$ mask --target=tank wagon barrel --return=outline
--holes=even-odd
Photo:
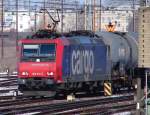
[[[109,57],[111,61],[111,63],[113,67],[117,67],[118,65],[118,69],[122,67],[124,67],[124,69],[127,67],[133,67],[137,66],[138,49],[137,42],[137,34],[132,34],[117,32],[113,33],[109,32],[97,32],[95,33],[99,36],[102,36],[102,38],[104,42],[108,47],[109,49],[108,48],[108,53],[110,57]]]

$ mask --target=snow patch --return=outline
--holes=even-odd
[[[131,112],[122,112],[120,113],[116,113],[112,115],[131,115]]]
[[[19,114],[15,114],[18,115],[32,115],[40,113],[41,112],[31,112],[33,113],[29,113]]]
[[[0,72],[0,75],[7,75],[9,73],[7,72]]]
[[[0,90],[4,90],[11,89],[18,89],[18,88],[17,84],[16,86],[10,86],[0,87]]]
[[[0,78],[0,81],[7,80],[9,79],[4,78]]]

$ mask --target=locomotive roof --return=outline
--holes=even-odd
[[[27,38],[28,39],[36,40],[38,39],[42,40],[43,39],[55,39],[59,38],[63,40],[64,41],[63,39],[67,39],[68,40],[73,44],[88,44],[95,43],[93,44],[99,43],[103,43],[102,37],[95,34],[94,32],[87,30],[72,31],[70,32],[61,34],[57,32],[53,32],[49,30],[40,30],[38,31],[33,35],[32,36]]]
[[[96,35],[94,32],[87,30],[81,30],[79,31],[73,31],[66,34],[64,34],[64,38],[65,37],[72,42],[79,44],[93,44],[91,43],[95,44],[97,43],[101,44],[99,43],[103,44],[104,44],[104,43],[101,36]]]

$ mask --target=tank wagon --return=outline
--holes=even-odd
[[[79,92],[79,91],[92,92],[103,90],[103,84],[107,81],[111,82],[114,90],[118,89],[125,86],[125,85],[130,88],[132,87],[132,71],[137,65],[137,43],[135,37],[130,34],[126,33],[118,33],[102,32],[98,32],[94,33],[90,31],[78,31],[74,32],[70,32],[66,34],[61,35],[55,34],[45,34],[47,35],[36,34],[30,39],[21,39],[19,42],[19,51],[18,74],[19,72],[18,79],[19,89],[26,95],[37,96],[35,95],[47,96],[56,95],[54,94],[63,92],[63,94]]]

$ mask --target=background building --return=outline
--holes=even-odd
[[[18,31],[21,32],[35,32],[35,30],[46,28],[49,23],[51,24],[52,22],[47,12],[43,11],[41,13],[41,9],[45,9],[51,14],[53,18],[57,20],[58,19],[58,15],[56,13],[56,9],[58,10],[60,21],[58,27],[58,31],[61,31],[62,26],[64,31],[65,32],[78,29],[84,29],[84,23],[83,21],[84,15],[81,11],[83,10],[80,4],[76,0],[72,0],[68,1],[67,0],[63,0],[63,4],[62,5],[62,0],[50,0],[52,1],[44,0],[40,0],[34,1],[36,0],[31,0],[27,1],[23,0],[18,1],[18,20],[16,20],[16,12],[17,14],[16,7],[16,2],[11,0],[6,0],[4,5],[5,5],[4,9],[5,13],[4,18],[5,16],[4,25],[3,24],[4,31],[10,32],[8,31],[15,31],[16,29],[16,23],[18,23]]]
[[[112,11],[104,10],[106,11],[102,11],[101,16],[101,29],[102,31],[106,31],[106,25],[108,25],[110,21],[114,26],[115,24],[115,31],[128,32],[137,32],[138,30],[137,26],[138,24],[138,14],[136,11],[133,19],[133,12],[131,11]]]
[[[15,68],[17,67],[13,65],[16,65],[17,59],[16,49],[18,39],[26,37],[26,36],[31,34],[39,29],[46,28],[47,28],[47,25],[52,23],[52,21],[47,13],[44,14],[44,12],[40,13],[41,8],[42,9],[47,9],[47,11],[51,14],[53,18],[57,20],[58,16],[56,14],[56,9],[58,9],[60,21],[57,30],[60,32],[66,32],[74,30],[83,30],[83,29],[95,31],[100,30],[105,31],[106,29],[106,25],[108,25],[110,21],[111,22],[116,25],[116,31],[120,31],[124,32],[129,31],[136,31],[138,23],[137,22],[137,14],[134,9],[134,13],[133,11],[134,7],[136,10],[136,5],[131,4],[134,2],[130,2],[130,5],[126,4],[128,5],[123,6],[120,4],[116,4],[116,5],[121,7],[112,6],[116,3],[122,3],[120,2],[112,2],[112,0],[111,0],[106,4],[111,3],[113,4],[106,5],[105,6],[104,1],[107,2],[108,0],[100,0],[103,1],[98,0],[82,0],[86,3],[81,4],[80,0],[18,0],[18,10],[16,10],[17,7],[16,0],[4,0],[4,9],[3,16],[4,14],[3,21],[4,19],[3,28],[4,32],[2,34],[2,25],[1,27],[2,19],[2,0],[0,0],[0,32],[1,30],[0,37],[0,72],[2,67],[3,68],[9,67],[13,70],[17,69]],[[17,34],[16,27],[18,27],[18,32]],[[18,13],[18,19],[17,16],[17,11]],[[128,8],[125,6],[129,6]]]
[[[63,4],[62,5],[62,0],[28,0],[19,0],[18,3],[19,8],[18,11],[18,28],[19,32],[33,32],[38,29],[47,28],[48,23],[52,23],[50,18],[47,13],[39,13],[41,8],[42,9],[47,9],[50,14],[56,19],[58,18],[56,14],[56,9],[60,10],[59,11],[59,14],[60,22],[58,26],[58,31],[62,31],[62,27],[64,32],[81,29],[93,30],[97,31],[98,30],[106,30],[106,25],[110,22],[114,23],[116,27],[116,31],[124,31],[122,32],[131,31],[137,31],[137,13],[133,9],[137,10],[138,6],[138,2],[140,2],[136,0],[132,1],[126,1],[126,4],[122,5],[121,4],[121,0],[114,0],[114,2],[106,0],[107,4],[108,5],[105,5],[103,0],[91,0],[85,0],[85,5],[76,0],[63,0]],[[13,0],[5,0],[4,3],[4,30],[7,31],[15,31],[16,27],[16,2]],[[119,5],[116,8],[115,5]]]

